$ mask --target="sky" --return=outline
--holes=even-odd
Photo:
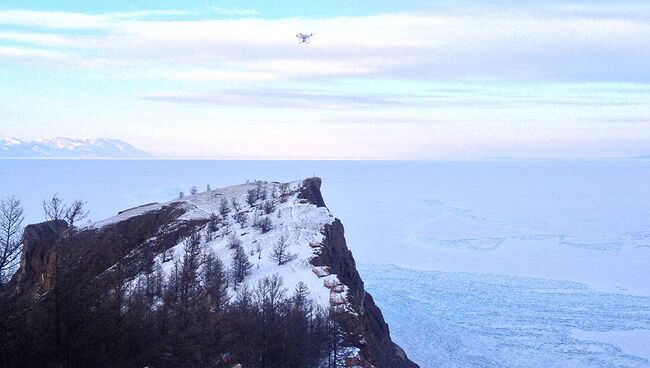
[[[154,155],[169,158],[260,159],[402,159],[411,160],[513,158],[601,158],[650,155],[650,4],[646,1],[344,1],[220,1],[162,0],[101,2],[48,0],[35,1],[7,1],[0,2],[0,136],[33,139],[55,137],[122,139]],[[299,44],[295,33],[315,33],[310,44]]]

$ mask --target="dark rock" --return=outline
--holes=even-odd
[[[49,290],[53,287],[57,260],[57,251],[60,245],[60,240],[64,236],[68,229],[68,225],[66,221],[60,220],[56,220],[25,226],[23,237],[23,250],[21,255],[20,270],[16,275],[13,282],[19,294],[20,294],[33,287],[38,285],[38,292],[45,292]]]
[[[313,266],[320,267],[328,267],[332,273],[337,275],[340,281],[349,287],[349,301],[358,316],[345,312],[337,313],[335,317],[341,325],[346,334],[346,339],[348,343],[360,349],[362,361],[355,364],[363,366],[368,363],[377,368],[415,368],[419,366],[408,359],[404,351],[391,340],[388,326],[370,294],[365,291],[363,282],[356,269],[356,265],[351,252],[347,246],[344,234],[344,228],[340,220],[336,219],[332,224],[325,226],[324,233],[325,238],[320,249],[320,254],[311,261]],[[321,180],[317,177],[303,181],[303,189],[298,198],[308,199],[318,206],[324,206],[320,189]]]
[[[75,269],[83,270],[84,277],[94,277],[104,274],[115,264],[119,264],[126,278],[133,277],[147,268],[152,260],[153,255],[158,254],[175,245],[183,238],[188,236],[208,221],[176,221],[186,211],[179,205],[168,205],[98,229],[92,228],[73,233],[67,231],[67,224],[63,221],[42,223],[26,227],[20,268],[13,281],[19,294],[30,292],[40,294],[48,293],[56,284],[56,274],[58,270],[71,271]]]
[[[326,207],[325,203],[322,196],[320,189],[322,181],[319,177],[312,177],[314,178],[309,178],[303,181],[302,185],[302,189],[298,196],[301,199],[305,199],[309,203],[313,204],[319,207]]]

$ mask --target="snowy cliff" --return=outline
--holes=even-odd
[[[349,366],[386,368],[417,367],[391,339],[388,328],[379,309],[366,291],[345,240],[343,225],[327,209],[320,191],[321,180],[317,177],[291,183],[255,182],[188,195],[165,203],[149,204],[121,212],[116,216],[96,223],[80,231],[73,247],[57,234],[67,231],[65,223],[50,222],[27,227],[20,269],[12,281],[18,297],[33,300],[35,296],[47,295],[57,284],[56,261],[62,259],[74,260],[73,267],[82,267],[98,277],[114,271],[118,267],[133,284],[156,268],[165,273],[171,273],[175,265],[171,259],[181,257],[187,237],[200,235],[202,247],[218,256],[227,268],[232,268],[234,242],[243,248],[251,266],[241,282],[252,287],[264,278],[279,274],[288,290],[293,290],[300,282],[308,287],[311,300],[332,312],[331,317],[341,325],[345,344],[352,354],[345,362]],[[273,255],[279,243],[285,244],[285,259],[279,261]],[[235,297],[237,285],[229,285],[227,291],[228,295]]]

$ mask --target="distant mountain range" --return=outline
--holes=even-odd
[[[0,138],[0,158],[136,158],[151,157],[148,153],[144,152],[121,140],[101,138],[93,139],[77,139],[60,137],[25,141],[14,138]]]

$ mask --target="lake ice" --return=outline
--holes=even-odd
[[[650,160],[612,161],[367,162],[281,161],[0,160],[0,196],[15,194],[24,202],[28,222],[41,221],[40,201],[56,192],[66,199],[84,198],[93,221],[114,215],[117,211],[145,203],[166,201],[195,185],[201,190],[208,184],[215,188],[255,179],[286,181],[317,175],[323,178],[323,194],[329,208],[345,225],[347,238],[367,285],[385,314],[395,340],[403,346],[413,360],[426,367],[650,367],[650,322]]]

